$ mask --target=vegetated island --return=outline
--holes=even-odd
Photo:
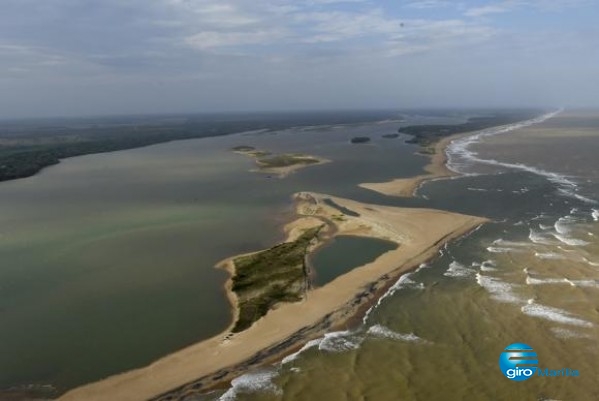
[[[327,163],[330,160],[309,155],[292,153],[278,154],[273,154],[267,151],[259,150],[251,146],[243,145],[232,147],[232,151],[254,158],[258,167],[256,171],[269,174],[276,175],[282,178],[299,169],[312,165]]]
[[[391,139],[398,138],[399,136],[399,134],[397,133],[391,133],[389,134],[384,134],[383,133],[382,138]]]
[[[403,127],[397,131],[413,136],[405,142],[420,145],[417,153],[430,157],[430,161],[424,168],[426,173],[414,177],[393,179],[389,181],[376,183],[360,183],[360,187],[372,190],[389,196],[408,197],[413,196],[419,187],[425,182],[432,179],[455,176],[455,173],[446,167],[447,158],[444,150],[453,140],[463,136],[471,135],[475,132],[488,128],[516,123],[537,117],[543,112],[538,110],[499,111],[488,117],[472,117],[465,124],[451,125],[422,125]]]
[[[135,148],[177,140],[193,139],[255,131],[274,131],[294,127],[339,124],[352,124],[384,120],[396,116],[396,111],[373,110],[359,112],[353,111],[317,112],[234,113],[192,114],[100,117],[78,118],[58,118],[7,120],[0,121],[0,181],[4,181],[32,176],[44,168],[59,163],[61,159],[83,155]]]
[[[345,327],[351,319],[360,316],[406,272],[435,256],[444,244],[469,232],[484,223],[486,219],[437,210],[400,208],[367,204],[327,195],[306,192],[294,195],[297,219],[285,226],[286,238],[284,242],[267,250],[226,259],[218,265],[232,274],[225,287],[235,312],[233,322],[225,332],[165,357],[144,368],[132,370],[67,392],[58,400],[65,401],[79,400],[92,401],[108,400],[133,401],[149,400],[158,401],[180,401],[222,385],[252,368],[279,360],[285,355],[296,350],[308,341],[321,336],[328,331]],[[399,245],[396,249],[386,252],[370,263],[347,272],[322,287],[311,288],[304,259],[307,254],[334,235],[353,235],[378,238],[394,242]]]
[[[359,144],[366,143],[370,142],[371,139],[369,137],[359,136],[360,137],[355,137],[351,138],[350,142],[353,144]]]

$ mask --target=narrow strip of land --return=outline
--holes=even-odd
[[[429,162],[424,168],[426,173],[414,177],[394,179],[386,182],[372,183],[363,183],[359,184],[360,187],[372,190],[389,196],[408,197],[414,196],[417,189],[426,181],[434,179],[454,176],[457,174],[446,167],[447,157],[445,152],[446,148],[453,140],[466,135],[471,135],[469,134],[457,134],[446,137],[432,145],[430,145],[432,150],[423,154],[431,158]]]
[[[253,367],[279,359],[307,341],[344,324],[376,299],[405,272],[432,258],[445,243],[467,233],[487,220],[481,218],[436,210],[399,208],[366,204],[331,196],[312,193],[300,193],[295,196],[298,219],[286,227],[287,236],[286,243],[299,239],[315,227],[321,227],[331,235],[339,234],[368,236],[389,240],[399,244],[398,248],[383,254],[374,261],[338,277],[327,285],[306,292],[298,302],[279,302],[264,315],[249,323],[248,328],[236,333],[231,332],[239,318],[240,302],[235,292],[228,291],[236,311],[236,319],[226,332],[167,356],[146,367],[110,377],[104,380],[74,389],[61,397],[62,401],[81,400],[89,401],[110,400],[128,401],[139,400],[181,400],[188,395],[206,390],[231,380]],[[226,287],[232,291],[238,266],[234,264],[241,257],[237,256],[223,262],[233,275]]]
[[[406,142],[420,145],[419,154],[430,157],[430,161],[424,168],[426,173],[412,177],[394,179],[386,182],[370,183],[362,183],[358,186],[389,196],[406,197],[412,197],[423,183],[430,180],[454,176],[458,174],[447,167],[447,157],[446,150],[450,143],[460,138],[477,134],[491,128],[508,127],[518,123],[529,121],[535,115],[529,113],[470,119],[467,123],[460,125],[436,125],[412,126],[398,129],[400,131],[414,136]]]

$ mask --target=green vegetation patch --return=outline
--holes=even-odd
[[[296,302],[302,299],[303,295],[307,288],[307,272],[305,262],[305,256],[312,241],[317,238],[322,226],[307,230],[295,241],[280,244],[267,250],[234,259],[235,272],[232,289],[238,297],[239,316],[232,330],[234,332],[239,332],[248,328],[277,304],[283,302]]]
[[[258,160],[259,165],[263,168],[269,168],[286,167],[295,165],[300,164],[314,164],[319,163],[318,159],[310,156],[293,154],[283,154],[270,157],[265,157]]]

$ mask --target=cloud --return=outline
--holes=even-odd
[[[559,63],[564,75],[579,65],[582,72],[568,75],[588,82],[595,81],[599,32],[591,17],[597,6],[591,0],[496,0],[481,2],[470,0],[415,0],[379,2],[370,0],[109,0],[83,3],[79,0],[3,0],[0,26],[0,112],[27,110],[32,103],[51,109],[95,110],[90,99],[97,95],[97,109],[122,112],[151,103],[152,110],[204,107],[210,109],[312,106],[313,102],[334,107],[347,104],[352,98],[368,100],[368,107],[385,98],[391,106],[398,93],[420,99],[451,98],[449,89],[467,87],[472,95],[480,89],[471,82],[481,82],[491,89],[510,81],[524,70],[537,72]],[[588,18],[578,18],[582,14],[573,7],[588,6]],[[525,11],[527,18],[497,19]],[[555,10],[572,13],[556,22]],[[120,98],[123,110],[115,110],[114,98]],[[561,76],[551,76],[548,82],[559,81]],[[552,62],[539,63],[544,56]]]
[[[542,11],[558,11],[572,7],[579,7],[589,3],[589,0],[506,0],[482,6],[472,7],[465,10],[464,15],[468,17],[482,17],[494,14],[498,14],[512,12],[525,8],[531,8]]]
[[[275,30],[258,30],[260,31],[237,32],[229,32],[205,31],[189,36],[185,38],[185,43],[194,49],[205,50],[224,47],[231,47],[247,45],[265,45],[282,40],[285,36],[284,32]]]
[[[412,1],[405,6],[409,8],[420,9],[425,9],[442,8],[450,6],[455,4],[455,2],[444,0],[422,0],[418,1]]]
[[[469,17],[478,17],[485,16],[491,14],[505,13],[510,11],[514,8],[509,4],[504,3],[500,4],[488,5],[469,9],[463,14]]]

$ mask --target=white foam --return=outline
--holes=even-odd
[[[599,288],[599,280],[594,280],[590,279],[588,280],[573,280],[572,283],[574,286],[579,287],[595,288]]]
[[[531,245],[527,242],[522,242],[510,241],[506,240],[499,238],[501,239],[494,240],[492,245],[496,245],[510,247],[523,247],[527,248]]]
[[[555,245],[555,242],[550,240],[549,238],[542,233],[539,232],[531,228],[529,234],[529,238],[532,242],[536,244],[551,245]]]
[[[474,274],[475,271],[463,265],[456,261],[452,261],[449,266],[448,271],[444,272],[444,276],[450,277],[461,278],[468,277]]]
[[[497,270],[495,261],[491,260],[484,260],[480,266],[480,270],[483,271],[495,271]]]
[[[589,244],[589,242],[582,240],[573,238],[558,234],[558,233],[551,234],[561,242],[568,245],[573,246],[584,246]]]
[[[519,249],[507,247],[499,247],[491,246],[486,248],[488,252],[494,253],[498,253],[517,252],[521,252],[521,250]]]
[[[591,214],[594,221],[599,221],[599,209],[593,209]]]
[[[362,320],[364,324],[366,323],[368,318],[374,309],[380,306],[384,300],[388,297],[393,295],[397,291],[405,288],[420,289],[424,289],[424,283],[419,283],[411,279],[411,276],[416,273],[422,269],[430,267],[427,263],[422,263],[415,271],[411,273],[407,273],[399,277],[395,284],[388,289],[386,293],[381,296],[374,305],[367,310]]]
[[[599,263],[588,260],[586,257],[582,257],[583,261],[591,266],[595,266],[595,267],[599,266]]]
[[[380,324],[376,324],[368,328],[367,333],[368,334],[375,337],[383,338],[402,341],[409,342],[419,342],[423,341],[422,339],[413,333],[404,334],[396,332]]]
[[[560,327],[553,327],[549,330],[551,330],[555,336],[562,339],[581,338],[586,338],[587,336],[583,334],[575,332],[575,331],[568,329]]]
[[[463,174],[469,174],[459,168],[460,162],[455,159],[460,158],[464,161],[471,162],[476,162],[496,164],[501,162],[487,160],[477,157],[477,154],[469,149],[470,145],[479,142],[482,138],[508,132],[544,121],[558,114],[562,110],[559,110],[530,120],[498,127],[494,127],[480,131],[476,134],[461,138],[451,141],[447,149],[448,162],[447,163],[448,167],[454,171]]]
[[[535,256],[540,259],[560,260],[565,259],[567,258],[563,255],[557,253],[551,252],[535,252]]]
[[[353,350],[358,348],[362,340],[351,331],[338,331],[334,332],[326,333],[318,344],[318,349],[322,351],[333,352],[340,352]]]
[[[552,228],[552,226],[541,224],[539,224],[539,228],[542,230],[548,230]]]
[[[568,235],[571,231],[570,227],[568,225],[569,219],[565,217],[560,217],[554,224],[555,231],[559,234],[564,235]]]
[[[527,275],[526,280],[526,284],[529,285],[536,285],[557,284],[565,284],[574,285],[571,281],[566,278],[549,278],[543,279],[535,278]]]
[[[238,394],[245,393],[270,392],[278,395],[282,395],[282,390],[271,381],[279,374],[275,371],[259,371],[261,372],[247,373],[232,380],[231,382],[231,386],[217,401],[232,401],[237,398]]]
[[[478,284],[482,287],[488,292],[489,292],[492,298],[500,302],[513,303],[519,303],[523,301],[513,293],[513,285],[502,281],[496,278],[478,273],[477,272],[476,279]]]
[[[286,364],[292,362],[298,358],[300,354],[309,349],[313,348],[317,346],[322,342],[323,338],[319,338],[307,342],[302,348],[294,353],[289,355],[282,359],[281,363]]]
[[[538,304],[529,299],[529,303],[521,307],[522,312],[530,316],[539,318],[563,324],[581,327],[593,327],[592,323],[578,317],[564,310],[540,304]]]
[[[583,196],[577,193],[578,187],[576,183],[567,176],[520,163],[509,163],[491,159],[483,159],[479,157],[477,153],[469,149],[471,145],[480,142],[483,138],[509,132],[543,122],[553,117],[563,111],[563,109],[558,110],[533,119],[517,123],[487,129],[473,135],[453,140],[447,147],[446,152],[448,160],[447,165],[449,169],[463,175],[474,175],[466,171],[461,167],[477,163],[491,165],[528,172],[545,177],[550,181],[558,185],[561,193],[565,195],[582,201],[587,203],[598,204],[596,200]]]

